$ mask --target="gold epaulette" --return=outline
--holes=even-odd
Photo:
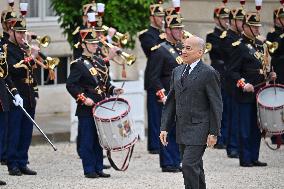
[[[162,33],[159,35],[160,39],[166,39],[166,33]]]
[[[154,46],[151,48],[151,51],[153,51],[157,49],[162,45],[159,44]]]
[[[71,60],[70,65],[71,65],[79,61],[77,60],[79,59],[76,59],[72,61]]]
[[[138,36],[148,31],[148,29],[145,29],[143,30],[139,32],[138,31]]]
[[[80,30],[80,26],[79,26],[73,31],[72,35],[76,35],[79,31]]]
[[[227,31],[223,31],[221,35],[220,36],[221,39],[224,39],[227,35]]]
[[[241,42],[240,40],[233,42],[232,45],[234,47],[238,46]]]
[[[211,51],[212,49],[212,44],[208,42],[205,44],[205,52],[203,53],[207,53]]]

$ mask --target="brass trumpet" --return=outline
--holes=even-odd
[[[129,35],[126,33],[127,34],[123,34],[117,31],[114,35],[114,36],[121,44],[126,45],[129,39]],[[102,28],[103,29],[106,31],[110,30],[109,29],[109,27],[105,25],[103,25]]]
[[[44,60],[45,64],[45,65],[47,68],[48,69],[54,70],[55,67],[58,66],[59,62],[60,64],[60,59],[56,57],[53,58],[45,55],[41,52],[38,53],[40,57]]]
[[[279,44],[276,42],[271,42],[267,40],[265,40],[265,43],[269,51],[269,52],[273,54],[278,48]]]
[[[37,42],[40,46],[45,48],[48,47],[51,41],[50,35],[49,37],[48,35],[41,37],[36,35],[32,35],[31,38]]]
[[[117,50],[117,55],[123,59],[123,60],[127,62],[125,63],[129,66],[131,66],[136,60],[136,56],[132,54],[129,54],[125,52],[119,50],[118,52]],[[102,43],[109,48],[113,48],[115,46],[111,44],[101,40]],[[117,63],[120,64],[124,64],[124,62],[120,62],[113,60]]]

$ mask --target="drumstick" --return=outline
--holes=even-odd
[[[114,101],[113,105],[111,109],[113,110],[114,107],[116,103],[119,96],[119,93],[116,97],[115,102]],[[122,84],[121,88],[123,88],[125,83],[125,80]]]
[[[271,81],[271,79],[266,79],[265,81],[255,85],[252,87],[256,88],[266,83],[267,82]]]
[[[111,111],[116,111],[112,109],[104,106],[102,105],[97,106]]]
[[[275,83],[276,85],[275,80],[275,78],[273,82],[274,83],[274,87],[275,97],[276,95],[276,90]],[[272,72],[274,72],[273,65],[272,67]]]

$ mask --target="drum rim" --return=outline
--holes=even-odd
[[[93,111],[93,117],[97,120],[101,121],[102,122],[107,122],[116,121],[125,117],[130,112],[130,108],[131,109],[129,104],[128,101],[122,98],[115,98],[111,97],[113,98],[108,98],[101,101],[97,103],[96,104],[93,108],[92,113]],[[115,100],[124,102],[128,105],[128,109],[122,114],[119,116],[114,117],[109,119],[110,118],[101,118],[95,115],[95,112],[96,108],[106,102],[108,102],[115,101]]]
[[[269,110],[278,110],[283,108],[284,106],[284,105],[279,106],[275,107],[266,106],[260,103],[258,99],[259,99],[259,96],[262,91],[267,88],[274,87],[279,87],[284,89],[284,85],[280,84],[269,84],[259,89],[259,91],[258,91],[256,96],[257,104],[262,107]]]

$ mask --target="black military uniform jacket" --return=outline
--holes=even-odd
[[[85,97],[91,98],[95,104],[103,100],[113,94],[113,89],[115,88],[110,82],[109,71],[108,67],[102,59],[93,60],[89,57],[84,56],[72,62],[71,65],[70,74],[67,80],[66,87],[71,96],[76,99],[77,103],[78,103],[76,112],[76,116],[92,116],[92,107],[86,106],[78,99],[78,95],[83,93]],[[89,71],[85,65],[84,61],[86,61],[92,65],[92,71]]]
[[[265,77],[263,73],[263,68],[261,58],[263,54],[263,46],[262,42],[258,40],[254,41],[250,39],[243,35],[241,39],[235,43],[235,47],[232,52],[232,56],[228,65],[228,73],[236,87],[238,79],[245,78],[245,83],[249,83],[253,85],[259,84],[265,80]],[[255,93],[249,92],[244,92],[239,87],[236,92],[236,100],[241,103],[255,103]]]
[[[271,59],[271,66],[273,66],[274,70],[277,74],[277,77],[276,82],[279,83],[284,84],[284,29],[283,29],[279,27],[275,26],[275,31],[267,33],[267,40],[273,43],[274,43],[278,44],[278,48],[272,53],[270,51]]]
[[[206,39],[206,44],[209,51],[209,55],[211,60],[211,66],[220,73],[221,77],[221,79],[223,78],[224,68],[224,63],[222,54],[222,50],[223,46],[221,44],[221,40],[223,32],[220,28],[215,27],[213,32],[207,34]]]
[[[226,35],[221,38],[220,45],[220,46],[224,48],[220,48],[220,50],[221,50],[224,62],[224,71],[225,71],[223,75],[224,78],[223,83],[223,87],[227,93],[227,94],[232,95],[234,95],[234,91],[236,90],[236,86],[234,82],[230,79],[230,77],[226,71],[228,70],[228,65],[230,62],[232,52],[234,48],[234,42],[238,41],[240,39],[240,35],[236,32],[230,29],[226,32]]]
[[[145,90],[151,89],[150,88],[150,79],[149,81],[150,76],[149,76],[151,71],[153,71],[149,69],[149,61],[152,61],[150,60],[151,48],[154,47],[154,46],[159,44],[164,40],[160,37],[161,31],[160,33],[159,29],[150,26],[147,31],[146,31],[139,35],[139,39],[141,44],[141,46],[147,59],[147,64],[146,64],[144,85]]]
[[[38,97],[38,91],[36,79],[34,72],[35,67],[35,63],[32,59],[29,63],[24,61],[25,57],[23,50],[20,49],[19,46],[9,41],[8,44],[8,51],[7,60],[9,67],[9,73],[13,82],[23,100],[24,104],[24,108],[35,108],[36,104],[36,99],[34,98]]]
[[[180,65],[178,64],[183,62],[178,62],[181,58],[178,60],[172,55],[175,53],[179,56],[181,52],[176,49],[175,44],[173,44],[167,41],[165,41],[154,48],[152,53],[151,54],[149,64],[149,70],[151,70],[149,77],[150,87],[154,89],[156,92],[162,89],[165,89],[167,93],[168,92],[170,88],[170,83],[172,72],[172,70],[176,67]],[[164,45],[168,47],[170,51],[168,49],[164,48]]]
[[[13,95],[19,94],[13,83],[9,75],[8,74],[8,65],[6,60],[7,52],[7,45],[3,39],[4,38],[0,38],[0,112],[3,111],[9,111],[10,105],[11,100],[12,102],[12,98],[8,92],[6,88],[6,84]]]

